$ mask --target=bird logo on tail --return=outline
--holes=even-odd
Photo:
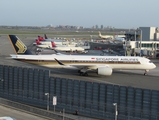
[[[19,40],[17,40],[15,45],[16,45],[18,49],[17,53],[21,54],[19,53],[25,53],[27,49],[27,47]]]
[[[16,53],[19,54],[32,54],[31,51],[28,50],[27,47],[17,36],[13,35],[9,35],[9,38]]]

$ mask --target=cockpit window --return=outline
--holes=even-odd
[[[151,61],[149,61],[149,63],[154,63]]]

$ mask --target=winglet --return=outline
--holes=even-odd
[[[55,58],[54,58],[57,63],[58,61],[58,64],[63,65],[64,65],[64,64]]]
[[[17,55],[18,54],[32,54],[31,51],[28,50],[27,47],[17,36],[13,35],[8,35],[9,38],[14,49]]]

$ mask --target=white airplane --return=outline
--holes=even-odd
[[[73,69],[77,69],[81,76],[82,75],[87,75],[87,72],[91,70],[93,70],[97,72],[97,74],[101,75],[108,76],[112,75],[113,70],[119,69],[120,70],[145,70],[144,74],[145,76],[150,69],[153,69],[157,66],[148,59],[143,57],[122,56],[98,56],[74,55],[59,55],[55,54],[51,55],[32,55],[31,53],[24,44],[17,36],[13,35],[9,35],[9,38],[16,53],[17,54],[12,54],[11,56],[13,59],[25,62],[32,64],[48,67],[55,68],[58,64],[58,67],[62,68]]]
[[[110,35],[101,35],[100,30],[99,32],[99,37],[103,39],[112,39],[110,40],[118,41],[125,42],[125,37],[119,37],[117,34],[116,36]]]
[[[113,39],[115,37],[112,35],[101,35],[101,32],[99,30],[99,37],[103,39]]]
[[[53,42],[58,46],[66,45],[69,46],[77,46],[77,43],[73,42],[69,42],[68,40],[60,40],[50,39],[46,39],[48,40],[44,40],[42,41],[36,40],[36,43],[32,43],[35,44],[37,46],[41,45],[45,45],[50,46],[51,44],[51,42]]]
[[[126,39],[125,35],[115,35],[114,40],[116,41],[120,41],[124,43],[126,40]]]
[[[77,46],[65,45],[57,45],[53,42],[48,42],[51,44],[40,44],[36,46],[39,48],[44,48],[53,49],[59,51],[71,52],[76,51],[77,52],[81,52],[85,51],[85,49],[81,47]]]
[[[75,51],[80,52],[85,52],[85,49],[76,45],[78,44],[74,42],[72,43],[71,41],[71,43],[68,41],[59,40],[49,39],[47,37],[45,33],[45,39],[40,41],[38,38],[37,42],[36,40],[38,49],[39,51],[39,48],[43,48],[52,49],[59,51],[71,52]]]
[[[59,39],[55,39],[47,38],[46,34],[45,33],[44,38],[40,36],[39,35],[37,40],[36,38],[36,43],[33,43],[33,45],[39,46],[44,45],[48,47],[48,49],[50,45],[51,47],[51,42],[53,42],[57,45],[56,46],[66,45],[71,46],[77,46],[77,43],[72,41],[65,40]]]

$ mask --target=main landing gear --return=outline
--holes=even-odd
[[[78,70],[79,75],[82,76],[88,76],[88,73],[87,72],[83,72],[80,70]]]
[[[144,76],[145,74],[146,76],[149,70],[145,70]]]

